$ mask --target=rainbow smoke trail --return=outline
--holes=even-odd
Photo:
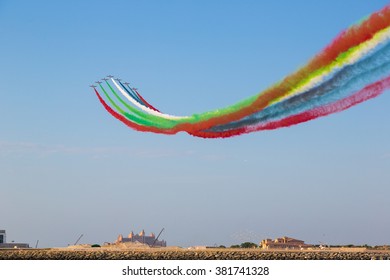
[[[229,137],[241,134],[290,126],[341,111],[379,95],[390,87],[390,4],[380,11],[375,13],[344,31],[303,67],[286,77],[278,83],[258,94],[231,106],[216,110],[188,116],[175,116],[161,112],[144,99],[138,91],[117,79],[105,79],[94,91],[104,108],[113,116],[128,126],[136,130],[167,134],[173,134],[183,131],[197,137],[212,138]]]

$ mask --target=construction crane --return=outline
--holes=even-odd
[[[74,244],[74,245],[78,245],[77,244],[83,236],[83,234],[81,234],[79,238],[78,238]]]
[[[158,235],[155,239],[152,245],[150,246],[153,247],[160,236],[161,234],[164,230],[164,228],[162,228],[162,229]]]

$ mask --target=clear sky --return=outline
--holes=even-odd
[[[132,131],[106,113],[89,87],[93,82],[110,74],[130,82],[139,89],[145,98],[164,112],[175,114],[190,114],[226,106],[258,93],[301,66],[334,38],[340,31],[387,4],[385,0],[267,1],[234,0],[228,1],[205,0],[187,1],[8,1],[0,0],[0,228],[7,230],[8,241],[27,242],[32,246],[39,240],[39,247],[64,246],[75,242],[80,234],[85,234],[80,243],[113,242],[119,234],[127,235],[131,230],[157,233],[164,227],[163,238],[171,245],[183,246],[224,244],[228,246],[246,241],[258,242],[262,239],[288,235],[310,243],[347,244],[389,244],[390,183],[390,92],[385,92],[382,96],[338,114],[280,130],[254,133],[229,139],[209,140],[194,138],[186,134],[167,136]]]

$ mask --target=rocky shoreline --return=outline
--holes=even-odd
[[[104,250],[100,249],[86,250],[36,249],[12,249],[6,250],[2,249],[0,252],[0,260],[390,260],[390,251],[345,252],[329,251],[272,251],[250,250],[152,250]]]

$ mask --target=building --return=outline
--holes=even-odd
[[[129,242],[137,242],[151,246],[162,247],[166,247],[166,241],[162,240],[161,241],[157,240],[154,233],[152,233],[149,235],[145,235],[145,231],[143,230],[138,234],[134,234],[132,230],[130,234],[129,234],[127,238],[124,237],[120,234],[115,242],[116,244],[120,243]]]
[[[307,248],[313,246],[311,245],[305,244],[304,241],[288,237],[284,236],[286,237],[277,238],[273,240],[271,239],[265,239],[261,241],[260,246],[263,249],[302,249]]]
[[[6,231],[4,230],[0,230],[0,249],[3,248],[29,248],[29,244],[25,243],[16,243],[14,242],[10,243],[6,243]]]
[[[5,230],[0,230],[0,244],[6,243],[6,234]]]

